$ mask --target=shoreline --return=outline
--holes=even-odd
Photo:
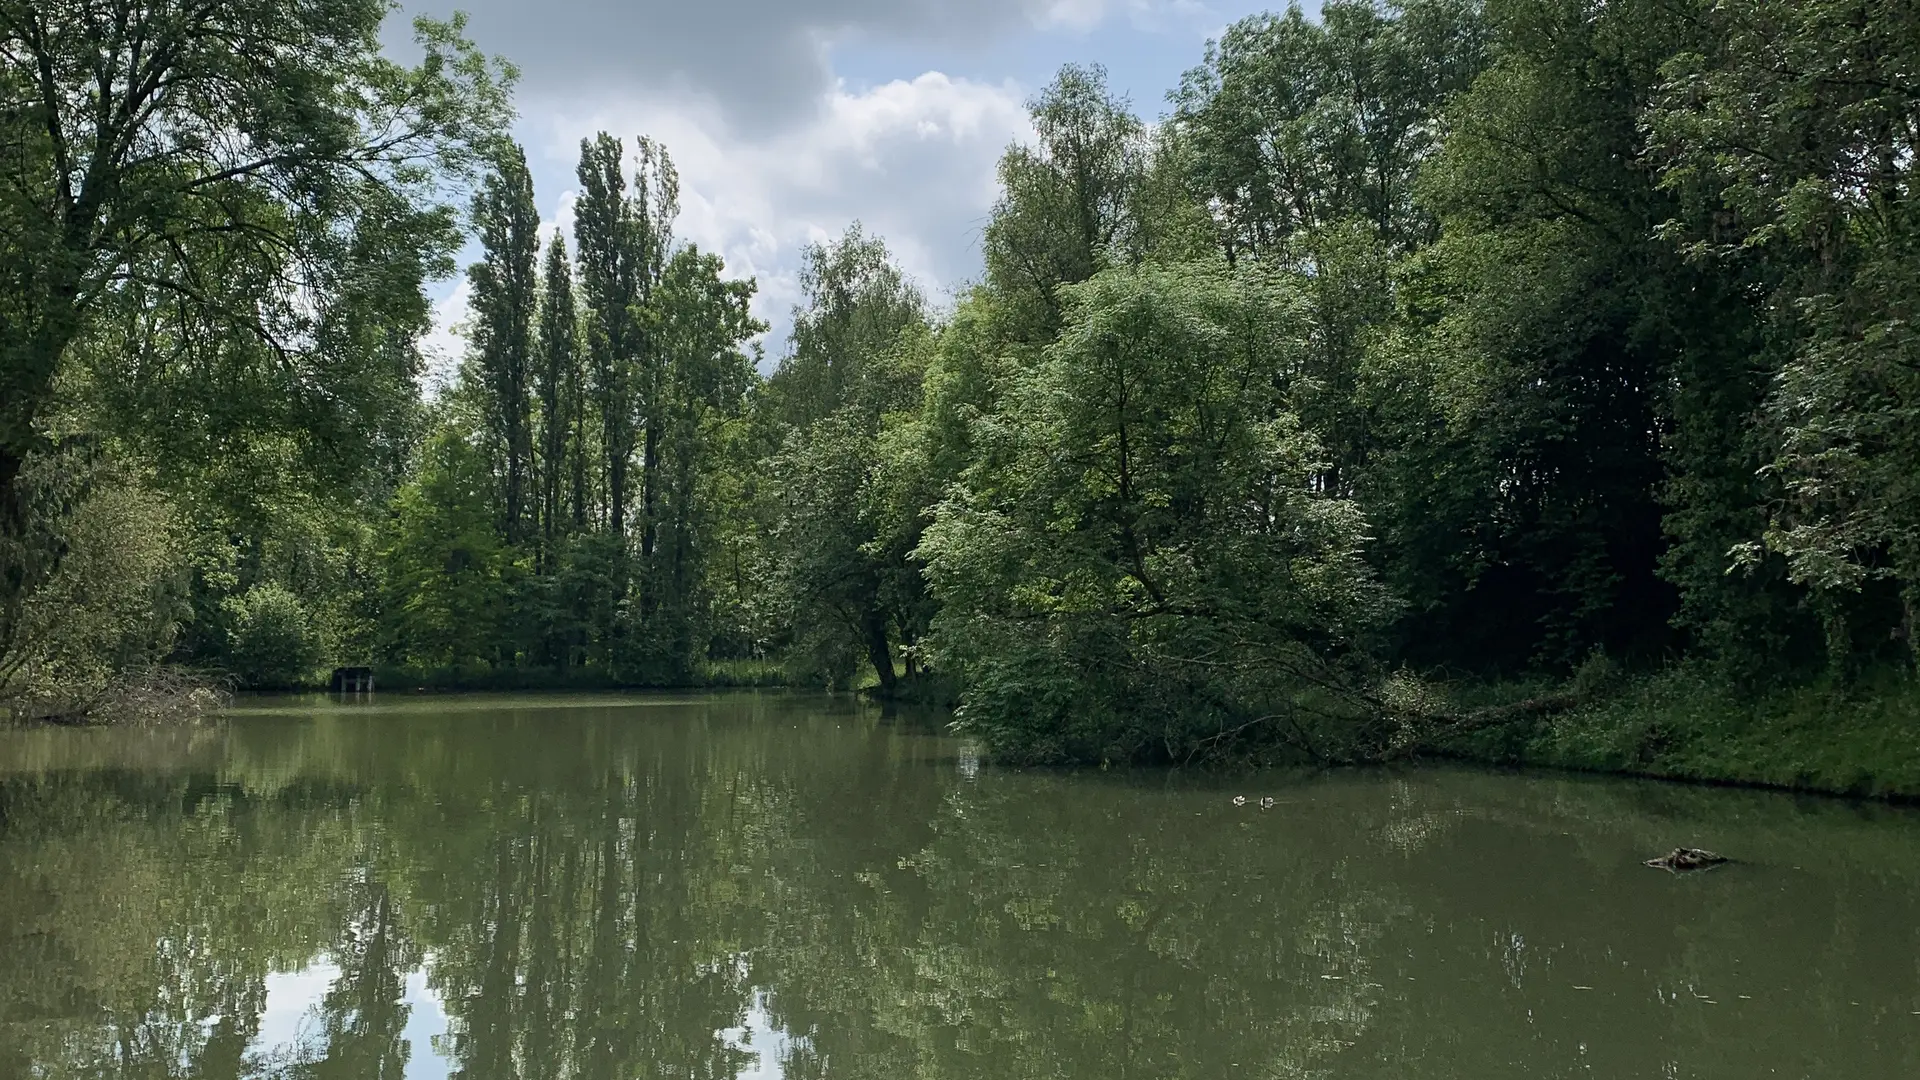
[[[1920,679],[1894,673],[1845,689],[1811,685],[1747,695],[1685,667],[1623,681],[1610,690],[1557,713],[1532,716],[1423,740],[1408,757],[1415,760],[1772,791],[1895,805],[1920,805]],[[576,694],[581,695],[773,691],[831,693],[796,685],[770,666],[749,672],[722,668],[674,685],[622,685],[612,681],[482,678],[383,679],[378,694],[420,699],[448,695]],[[864,687],[839,692],[881,707],[929,708],[935,703],[909,693],[887,700]],[[328,693],[324,687],[239,692],[229,703],[288,693]],[[1462,684],[1453,689],[1475,697],[1500,690],[1497,686]],[[109,721],[76,726],[115,726]],[[28,721],[10,727],[44,726]],[[1093,767],[1080,762],[1065,769]]]
[[[1910,677],[1892,676],[1843,690],[1819,686],[1780,689],[1755,695],[1743,694],[1694,672],[1681,669],[1635,680],[1616,692],[1558,714],[1441,739],[1423,748],[1424,755],[1485,764],[1771,790],[1902,804],[1920,803],[1920,685]]]

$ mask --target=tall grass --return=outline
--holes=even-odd
[[[1920,680],[1903,671],[1881,671],[1847,686],[1817,685],[1755,692],[1720,680],[1700,669],[1686,666],[1626,682],[1614,691],[1561,714],[1505,728],[1473,732],[1436,748],[1445,754],[1488,761],[1690,780],[1764,785],[1809,791],[1883,798],[1920,799]]]

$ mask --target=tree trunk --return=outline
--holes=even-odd
[[[0,529],[7,529],[14,524],[13,516],[15,512],[14,490],[16,481],[24,464],[25,450],[6,443],[0,443]]]
[[[642,511],[643,515],[641,548],[643,557],[651,558],[657,546],[658,530],[657,526],[658,476],[660,469],[660,424],[650,417],[645,428],[642,461]]]
[[[896,693],[897,684],[884,614],[876,609],[869,609],[865,615],[863,629],[868,656],[879,680],[880,696],[891,698]]]
[[[610,531],[615,537],[625,539],[625,516],[627,469],[626,452],[610,450],[608,489],[608,510]]]
[[[61,357],[78,332],[78,315],[69,299],[76,287],[63,284],[47,302],[52,309],[24,334],[21,327],[0,322],[0,339],[16,336],[17,345],[0,344],[0,414],[0,508],[12,507],[15,483],[36,437],[35,428],[40,408],[48,401]]]

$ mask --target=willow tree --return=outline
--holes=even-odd
[[[1321,449],[1285,406],[1285,384],[1303,346],[1307,309],[1294,289],[1203,265],[1112,269],[1061,292],[1067,318],[1059,340],[1013,384],[981,435],[991,443],[939,511],[917,552],[942,607],[933,624],[932,656],[964,686],[960,726],[984,738],[999,756],[1030,762],[1172,760],[1275,741],[1322,702],[1352,707],[1364,696],[1370,639],[1394,610],[1362,556],[1367,528],[1355,502],[1316,491],[1309,481]]]
[[[804,302],[795,308],[790,351],[770,380],[764,406],[780,417],[782,444],[763,466],[778,510],[768,540],[774,568],[772,590],[789,612],[808,659],[836,681],[848,675],[848,658],[863,654],[885,694],[894,691],[895,673],[889,626],[900,622],[901,596],[918,593],[918,571],[898,552],[876,543],[885,532],[872,503],[885,417],[918,404],[919,372],[903,361],[902,344],[926,334],[925,298],[893,260],[884,242],[854,225],[835,243],[808,247],[801,277]]]
[[[1147,167],[1148,143],[1144,125],[1108,87],[1105,68],[1068,66],[1028,105],[1038,139],[1035,146],[1012,146],[1002,158],[998,171],[1003,190],[984,237],[987,278],[1016,313],[1012,319],[1022,339],[1044,343],[1059,326],[1062,310],[1056,289],[1085,280],[1105,266],[1116,251],[1127,248],[1136,235],[1136,197]]]

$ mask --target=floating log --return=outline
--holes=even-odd
[[[1727,857],[1702,849],[1686,847],[1678,847],[1666,855],[1645,861],[1645,865],[1676,872],[1704,869],[1730,862]]]

